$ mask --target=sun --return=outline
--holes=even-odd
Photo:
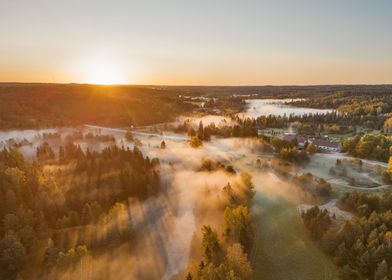
[[[93,59],[89,59],[83,62],[81,66],[83,82],[90,84],[100,84],[105,85],[122,84],[126,84],[127,82],[122,65],[116,60],[103,57],[98,57]]]
[[[88,76],[87,83],[94,84],[100,84],[107,85],[116,84],[120,84],[124,83],[118,72],[114,69],[103,66],[99,66],[92,69],[90,70]]]

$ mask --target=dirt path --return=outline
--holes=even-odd
[[[368,191],[384,189],[387,188],[392,187],[392,185],[381,185],[376,187],[370,188],[372,187],[361,187],[353,186],[349,184],[345,181],[341,179],[337,178],[332,178],[334,179],[328,179],[327,182],[331,184],[336,185],[343,187],[352,189],[357,190],[368,190]]]
[[[321,155],[327,158],[340,159],[359,160],[363,161],[361,162],[370,165],[378,165],[384,168],[387,168],[388,163],[372,160],[356,158],[347,154],[348,153],[330,153],[328,154],[319,154],[317,155]]]
[[[318,207],[322,210],[327,210],[330,214],[330,216],[335,215],[336,219],[350,220],[353,216],[354,215],[346,211],[339,209],[336,205],[337,200],[335,199],[334,199],[330,201],[329,202],[322,205],[318,205]],[[299,212],[306,211],[311,208],[315,206],[316,205],[306,204],[301,204],[297,206],[297,208]]]

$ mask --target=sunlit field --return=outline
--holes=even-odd
[[[261,192],[255,196],[256,203],[255,208],[262,213],[260,219],[256,224],[258,231],[255,243],[255,250],[253,262],[255,265],[255,279],[294,279],[300,275],[301,279],[338,279],[336,267],[333,264],[313,242],[304,228],[295,205],[281,198],[272,199],[264,196]]]

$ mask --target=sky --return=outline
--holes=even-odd
[[[392,83],[392,0],[275,0],[271,1],[257,0],[199,0],[195,1],[183,0],[110,0],[0,0],[0,81],[7,82],[107,83],[177,85],[266,85],[319,84],[369,84]]]

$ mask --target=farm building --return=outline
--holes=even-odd
[[[295,134],[286,134],[283,136],[283,140],[290,142],[296,139],[298,147],[302,149],[306,147],[309,144],[313,144],[320,150],[337,152],[341,152],[342,148],[341,144],[338,142],[334,142],[327,139],[308,138],[304,136],[298,136]]]

